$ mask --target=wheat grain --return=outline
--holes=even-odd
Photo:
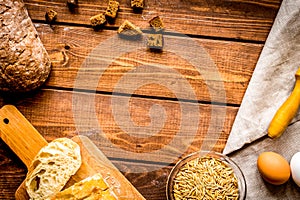
[[[211,199],[213,200],[220,199],[224,199],[237,200],[239,196],[238,185],[238,181],[234,173],[233,169],[221,160],[221,159],[208,156],[205,156],[189,161],[179,169],[179,171],[176,175],[174,181],[173,192],[175,200],[201,200],[199,199],[207,200]]]

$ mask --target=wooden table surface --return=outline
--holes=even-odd
[[[72,13],[66,5],[66,0],[23,0],[35,25],[40,37],[52,60],[52,71],[48,80],[42,88],[32,93],[18,96],[0,95],[0,106],[7,104],[14,104],[48,141],[58,137],[71,137],[78,134],[88,135],[94,142],[125,175],[146,199],[166,199],[165,191],[167,178],[172,167],[178,160],[160,152],[167,152],[174,139],[181,144],[180,148],[171,151],[179,151],[178,158],[201,149],[201,145],[210,140],[212,150],[222,152],[243,97],[268,34],[281,4],[281,0],[153,0],[145,0],[145,8],[140,12],[134,12],[130,7],[130,0],[120,0],[120,9],[116,20],[99,30],[94,30],[90,24],[89,17],[102,12],[106,9],[107,1],[95,0],[79,0],[79,6]],[[77,76],[92,51],[104,43],[113,40],[119,25],[126,19],[145,30],[149,28],[148,20],[158,15],[163,19],[165,26],[164,41],[194,41],[207,55],[215,65],[215,69],[208,67],[197,70],[197,66],[183,56],[186,52],[193,51],[189,47],[177,45],[178,49],[172,51],[167,43],[162,52],[153,52],[143,48],[130,52],[128,51],[116,58],[112,58],[99,78],[99,68],[87,68],[88,74],[85,85],[97,83],[94,88],[80,88]],[[1,139],[0,144],[0,199],[14,199],[14,192],[26,176],[26,167]],[[45,22],[45,12],[51,8],[59,14],[56,23],[50,25]],[[115,89],[128,74],[141,82],[137,84],[132,83],[127,78],[116,93]],[[194,96],[186,95],[185,88],[180,88],[179,79],[194,92]],[[85,100],[93,99],[92,109],[86,109]],[[106,50],[108,56],[119,50],[113,48]],[[219,98],[220,84],[225,94],[225,98]],[[217,70],[219,77],[204,75]],[[91,122],[89,116],[96,116],[98,123]],[[172,74],[160,69],[170,69]],[[185,135],[179,134],[180,130],[186,131]],[[106,55],[98,55],[101,60]],[[197,107],[196,112],[190,109]],[[83,102],[75,102],[82,98]]]

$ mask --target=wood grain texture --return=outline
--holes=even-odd
[[[265,41],[280,5],[281,0],[270,0],[266,1],[262,0],[250,1],[246,0],[234,1],[216,1],[212,0],[208,1],[202,0],[198,1],[192,0],[176,0],[172,1],[168,0],[163,0],[147,1],[144,9],[142,13],[135,13],[130,7],[130,1],[126,0],[120,0],[120,8],[117,19],[112,23],[107,26],[111,28],[116,28],[126,19],[131,21],[142,28],[149,28],[148,21],[153,17],[160,15],[163,19],[167,30],[188,34],[239,39],[259,41]],[[40,20],[44,20],[45,12],[49,9],[55,9],[58,13],[57,22],[71,23],[85,25],[90,25],[90,17],[105,11],[108,1],[103,1],[99,0],[91,1],[85,0],[79,1],[79,5],[75,12],[70,12],[64,0],[56,0],[51,2],[44,0],[40,1],[34,0],[25,0],[27,8],[32,19]]]
[[[0,110],[0,128],[1,132],[0,134],[1,138],[14,152],[22,161],[26,166],[29,169],[34,158],[37,155],[41,148],[45,146],[47,142],[18,110],[17,110],[15,106],[9,105],[5,105]]]
[[[1,175],[0,184],[0,199],[14,199],[14,194],[18,187],[22,182],[25,178],[26,172],[26,167],[22,162],[9,148],[1,139],[0,142],[0,177]]]
[[[136,189],[125,177],[111,162],[98,148],[91,140],[84,136],[76,136],[71,139],[80,145],[81,150],[82,158],[85,158],[84,161],[86,164],[86,169],[91,168],[95,173],[100,173],[107,183],[111,190],[120,200],[133,199],[146,200]],[[86,178],[90,177],[84,171],[79,169],[78,173],[83,172],[82,174]],[[76,182],[79,182],[77,180],[73,180]]]
[[[145,169],[145,170],[149,168],[149,164],[145,163],[120,162],[114,162],[112,163],[119,168],[127,169],[127,172],[123,173],[127,178],[146,198],[147,199],[155,199],[166,200],[166,184],[168,177],[169,174],[172,168],[172,166],[161,165],[160,164],[159,169],[149,172],[145,173],[137,173],[133,170],[130,169],[137,168],[141,168]],[[153,163],[150,164],[153,165]]]
[[[152,157],[137,158],[132,156],[132,152],[142,153],[154,151],[167,145],[177,133],[181,114],[179,103],[172,101],[153,100],[149,99],[130,97],[130,109],[132,121],[138,126],[142,127],[147,131],[152,129],[143,126],[148,125],[151,120],[149,116],[149,109],[154,105],[158,105],[164,108],[166,117],[165,122],[160,132],[149,138],[128,137],[128,133],[121,130],[119,126],[114,120],[114,118],[124,114],[120,113],[112,113],[111,108],[111,95],[107,95],[88,93],[77,93],[78,97],[74,98],[74,93],[60,90],[42,90],[34,94],[18,99],[3,99],[4,104],[14,103],[17,107],[41,134],[49,141],[59,137],[72,137],[80,133],[89,136],[97,146],[101,150],[110,158],[117,161],[116,166],[120,169],[128,174],[129,179],[147,199],[154,197],[158,199],[163,199],[165,182],[160,182],[166,178],[166,172],[163,167],[176,162],[173,157],[169,156],[169,152],[176,151],[176,149],[166,149],[166,155],[159,155],[153,154]],[[102,130],[112,143],[106,143],[93,122],[89,117],[92,113],[88,110],[81,110],[80,115],[84,123],[78,128],[74,119],[74,104],[73,100],[83,100],[92,99],[95,94],[95,109],[99,111],[97,118]],[[211,117],[211,105],[200,104],[199,107],[201,115],[199,124],[201,124],[191,144],[186,144],[186,151],[182,151],[182,156],[200,149],[203,140],[208,128],[208,121]],[[220,152],[225,144],[232,124],[238,108],[227,106],[224,127],[219,127],[221,131],[216,139],[214,149]],[[148,178],[149,185],[142,184],[139,180],[141,177]],[[187,130],[193,128],[189,127],[193,120],[188,123],[183,123]],[[149,174],[146,170],[152,169],[154,165],[159,167]],[[133,130],[129,129],[137,136],[140,134],[139,129]],[[149,194],[149,189],[159,190],[153,194]],[[24,177],[25,169],[21,169],[23,170],[19,177]],[[179,142],[189,141],[182,137]],[[194,134],[187,132],[187,137],[191,136]],[[119,96],[120,101],[127,97]],[[217,131],[218,127],[212,127],[212,130]],[[145,171],[136,173],[139,168]],[[217,110],[221,110],[222,106],[218,106]],[[7,188],[3,183],[0,187]],[[218,120],[221,116],[216,116]],[[158,128],[154,126],[154,131]],[[126,151],[119,151],[123,149]],[[39,102],[37,106],[36,102]]]
[[[165,87],[171,84],[177,85],[174,79],[179,79],[176,76],[180,75],[181,80],[187,81],[195,94],[194,100],[203,101],[222,101],[223,103],[240,104],[256,64],[258,57],[263,45],[237,42],[209,40],[207,39],[193,39],[186,37],[175,37],[173,46],[178,46],[177,54],[166,50],[160,54],[151,52],[144,48],[138,51],[129,52],[119,57],[114,56],[119,49],[110,48],[101,51],[101,47],[99,47],[116,36],[114,31],[108,30],[97,32],[90,28],[63,26],[56,26],[52,30],[49,25],[40,24],[36,24],[37,29],[44,44],[52,60],[52,72],[46,86],[66,88],[73,88],[76,80],[78,71],[83,69],[84,61],[90,56],[91,52],[96,50],[98,54],[96,59],[100,59],[98,64],[93,68],[89,67],[88,77],[85,81],[85,85],[93,85],[101,76],[101,79],[93,90],[108,92],[113,92],[117,89],[117,84],[123,76],[127,77],[131,77],[127,84],[123,84],[119,91],[130,94],[132,87],[136,87],[136,79],[148,80],[150,76],[155,84],[143,84],[133,92],[137,95],[175,98],[175,92]],[[189,60],[185,60],[181,55],[188,51],[193,51],[188,47],[184,48],[179,46],[186,41],[193,41],[200,46],[195,46],[195,49],[200,49],[206,52],[206,55],[211,58],[215,65],[215,69],[210,68],[205,66],[198,68],[191,64]],[[220,99],[217,92],[213,93],[209,91],[210,87],[215,87],[215,84],[219,86],[214,90],[221,90],[220,86],[223,86],[226,93],[226,99]],[[167,75],[161,70],[154,67],[158,65],[173,69],[174,73]],[[202,75],[214,70],[217,72],[220,77],[206,77]],[[101,58],[109,59],[110,65],[105,66],[101,66]],[[148,65],[153,70],[144,70],[138,71],[139,67]],[[177,95],[184,96],[186,91],[177,89]],[[164,36],[166,37],[173,38],[172,36]]]
[[[89,93],[45,89],[33,95],[16,100],[8,99],[4,99],[4,104],[13,103],[45,138],[48,142],[58,137],[70,137],[80,134],[89,136],[98,147],[109,157],[129,159],[137,159],[122,153],[114,151],[113,148],[120,148],[130,152],[142,153],[156,150],[166,145],[171,141],[173,137],[179,134],[179,130],[186,130],[185,134],[180,136],[182,138],[196,135],[191,144],[186,144],[187,149],[185,153],[189,153],[198,149],[199,150],[206,134],[219,134],[217,140],[221,143],[217,143],[215,148],[220,152],[226,141],[238,108],[234,107],[205,104],[199,104],[184,102],[121,96],[117,96]],[[119,110],[117,106],[123,106],[125,101],[129,101],[129,106]],[[158,157],[152,156],[153,161],[161,161],[162,157]],[[103,137],[107,137],[112,144],[106,143]],[[217,115],[212,115],[213,110],[217,112]],[[146,161],[150,158],[142,158]],[[194,111],[189,108],[198,109]],[[97,111],[95,116],[94,110]],[[194,128],[191,126],[199,126]],[[38,105],[34,102],[39,102]],[[197,119],[197,112],[199,115]]]

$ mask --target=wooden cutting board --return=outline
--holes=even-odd
[[[97,173],[100,173],[107,182],[109,186],[119,199],[133,199],[137,200],[141,199],[145,199],[125,177],[108,159],[95,145],[91,140],[84,136],[76,136],[71,139],[81,146],[82,164],[80,168],[74,176],[73,175],[65,187],[68,187],[81,180]],[[6,105],[0,109],[0,135],[2,139],[14,152],[23,162],[26,166],[28,170],[32,161],[42,147],[46,146],[47,142],[31,124],[18,110],[14,105]],[[20,200],[29,199],[29,197],[26,191],[24,181],[16,191],[15,198]]]

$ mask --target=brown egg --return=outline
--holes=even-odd
[[[289,178],[291,173],[289,163],[280,155],[276,153],[272,152],[264,152],[259,155],[259,156],[257,160],[257,166],[260,173],[263,179],[268,182],[275,185],[280,185],[288,181]]]

